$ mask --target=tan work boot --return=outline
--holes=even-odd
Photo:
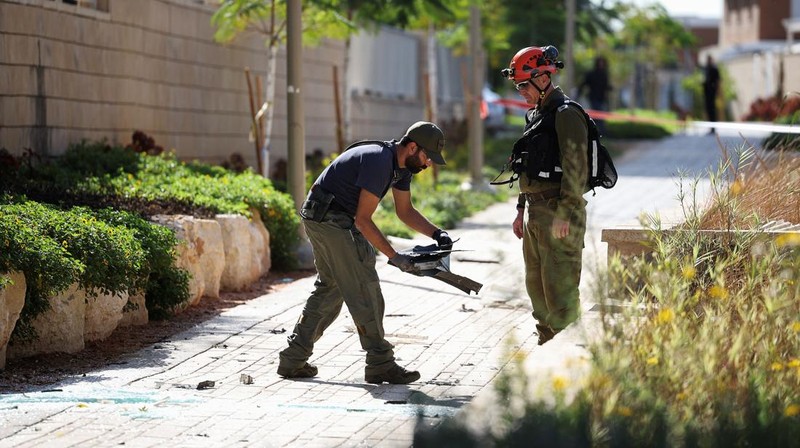
[[[285,378],[289,379],[300,378],[309,378],[317,376],[318,371],[317,367],[313,365],[306,362],[304,365],[298,368],[292,369],[287,368],[279,366],[277,370],[278,375]]]
[[[392,384],[408,384],[413,382],[419,380],[421,374],[417,371],[410,371],[396,364],[394,364],[390,369],[382,373],[374,374],[365,374],[365,381],[372,384],[380,384],[384,382]]]

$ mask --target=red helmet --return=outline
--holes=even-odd
[[[527,47],[518,51],[512,59],[508,68],[501,71],[503,76],[517,83],[529,80],[535,76],[545,73],[554,74],[559,69],[564,67],[563,61],[557,61],[558,51],[555,46],[550,45],[543,47]]]

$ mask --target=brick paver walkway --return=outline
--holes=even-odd
[[[451,270],[485,284],[479,296],[469,296],[436,280],[411,276],[377,260],[386,304],[386,336],[395,346],[399,363],[422,372],[421,381],[405,386],[366,384],[363,378],[364,357],[346,308],[317,344],[311,361],[320,368],[317,378],[298,381],[282,380],[275,374],[277,358],[311,288],[314,278],[300,279],[278,292],[256,298],[166,342],[157,344],[131,356],[126,364],[112,366],[67,381],[52,390],[0,396],[0,447],[33,447],[158,446],[191,447],[254,446],[259,447],[410,446],[418,414],[425,424],[433,424],[491,393],[492,382],[516,350],[529,354],[527,366],[531,375],[566,371],[571,359],[587,357],[583,345],[592,321],[596,299],[591,296],[591,280],[597,266],[605,263],[605,245],[599,242],[601,228],[635,224],[641,211],[657,211],[677,217],[675,175],[680,168],[698,172],[716,163],[720,154],[715,136],[681,135],[660,142],[643,144],[617,162],[621,178],[616,189],[591,195],[582,287],[584,315],[579,323],[543,347],[535,346],[534,325],[522,280],[521,245],[509,228],[515,212],[513,202],[495,205],[465,221],[449,234],[460,239],[455,248],[473,250],[452,256]],[[510,354],[505,342],[513,334],[517,342]],[[214,381],[213,387],[197,390],[201,381]]]

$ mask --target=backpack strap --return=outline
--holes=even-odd
[[[347,147],[343,150],[346,151],[355,147],[367,145],[380,145],[387,148],[390,144],[390,142],[379,140],[362,140],[353,143]]]

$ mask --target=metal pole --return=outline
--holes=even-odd
[[[566,46],[566,77],[563,89],[570,97],[576,94],[572,91],[575,86],[575,71],[574,54],[573,50],[574,46],[576,7],[576,0],[565,0],[567,13],[565,34],[566,40],[565,44]]]
[[[482,175],[483,159],[483,125],[480,115],[480,109],[482,97],[483,77],[483,64],[480,10],[476,0],[471,0],[470,5],[470,25],[469,44],[471,63],[471,81],[468,94],[469,102],[468,119],[469,129],[468,133],[469,155],[469,164],[473,189],[480,189],[485,188]]]
[[[288,171],[287,176],[288,190],[295,203],[296,210],[300,209],[305,196],[305,150],[302,93],[302,24],[301,20],[302,0],[289,0],[287,6],[287,103],[288,125]]]
[[[288,0],[287,7],[287,93],[288,137],[288,171],[287,176],[288,190],[295,204],[295,210],[299,210],[305,197],[305,151],[302,85],[302,0]],[[302,225],[299,228],[300,242],[295,252],[299,267],[308,269],[314,267],[312,250]]]

